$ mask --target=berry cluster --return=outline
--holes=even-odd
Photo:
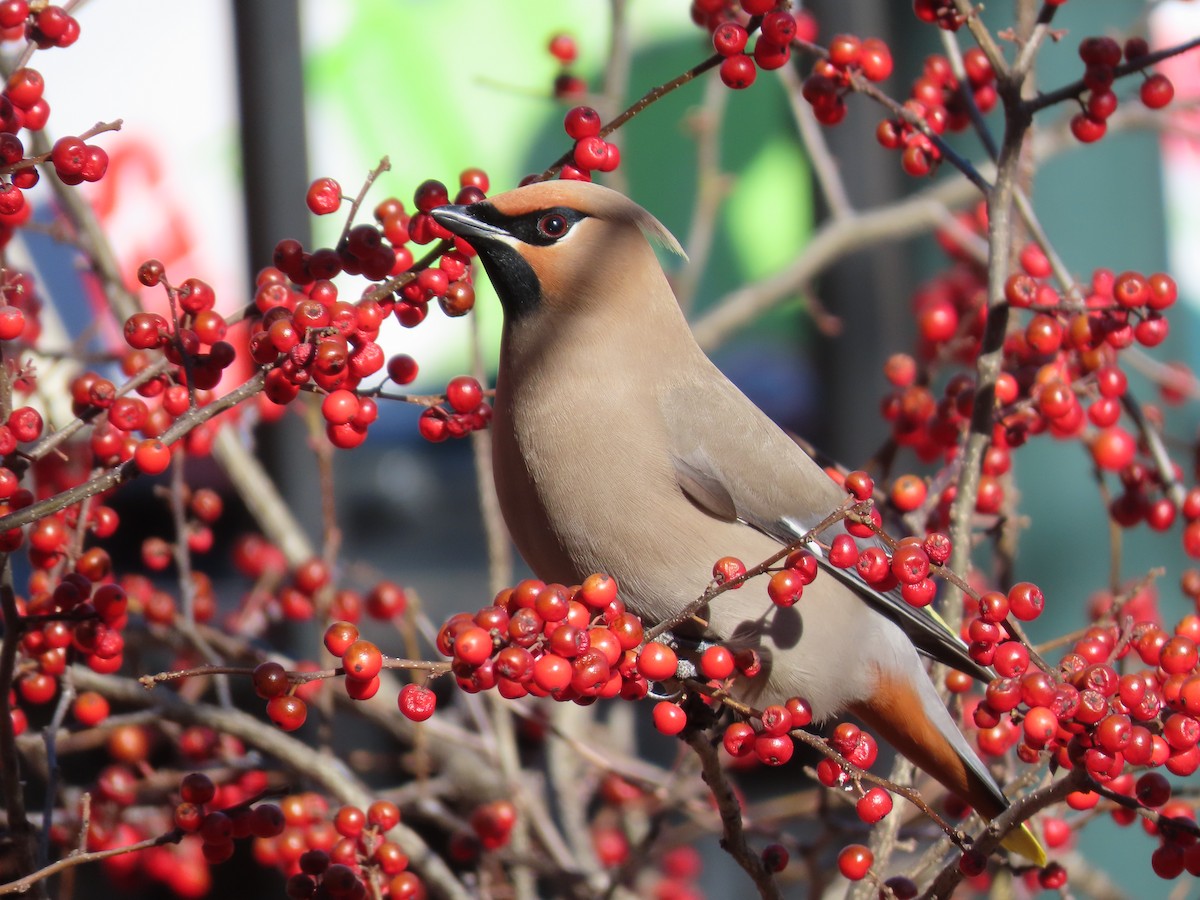
[[[619,166],[620,156],[618,147],[601,136],[602,122],[600,115],[595,109],[585,106],[577,106],[568,111],[564,120],[564,130],[575,142],[572,154],[573,166],[564,166],[560,176],[565,179],[591,181],[591,171],[611,172]]]
[[[59,138],[48,155],[43,157],[26,157],[24,144],[19,135],[21,129],[37,133],[46,126],[51,109],[44,96],[45,82],[39,71],[26,65],[12,71],[0,95],[0,165],[6,178],[0,185],[0,244],[7,243],[15,229],[28,221],[31,210],[22,193],[37,184],[40,178],[36,163],[50,160],[57,179],[68,185],[99,181],[107,171],[108,155],[102,148],[74,135]],[[11,0],[0,5],[0,40],[26,39],[31,50],[70,46],[79,38],[79,22],[61,6],[34,4],[32,11],[27,0]],[[99,126],[95,131],[108,130]]]
[[[993,664],[1000,676],[988,685],[983,701],[974,709],[974,721],[982,730],[978,742],[983,752],[995,755],[1015,746],[1023,760],[1034,761],[1047,752],[1065,769],[1082,764],[1095,781],[1108,784],[1122,775],[1128,766],[1164,766],[1175,775],[1191,775],[1200,765],[1200,673],[1197,668],[1200,617],[1188,615],[1169,633],[1149,620],[1136,624],[1128,642],[1120,642],[1117,627],[1100,623],[1087,630],[1060,662],[1056,674],[1030,667],[1029,655],[1007,638],[1001,616],[1034,594],[1034,607],[1041,603],[1040,592],[1026,584],[1018,584],[1008,594],[986,593],[980,598],[980,613],[967,624],[975,657]],[[1129,672],[1129,663],[1139,659],[1147,669]],[[1116,661],[1126,659],[1125,674],[1117,674]]]
[[[228,859],[238,839],[278,835],[284,827],[284,817],[278,805],[261,801],[268,792],[268,775],[260,768],[250,767],[217,782],[195,767],[227,763],[241,764],[247,759],[245,747],[237,740],[197,726],[184,729],[177,737],[176,748],[184,763],[183,770],[168,770],[157,731],[145,725],[124,724],[110,728],[101,748],[112,761],[101,770],[91,790],[92,805],[81,804],[53,826],[50,837],[57,844],[75,846],[85,824],[87,851],[112,851],[158,836],[156,845],[140,853],[108,856],[101,862],[106,875],[121,894],[144,888],[146,879],[162,884],[179,897],[202,897],[211,887],[210,865]],[[177,784],[177,796],[169,791]]]
[[[37,707],[50,703],[58,694],[59,678],[65,671],[70,654],[98,673],[116,672],[122,665],[125,646],[124,630],[128,621],[126,592],[116,584],[96,584],[108,576],[111,565],[107,553],[97,549],[85,568],[96,580],[78,571],[68,573],[50,590],[43,590],[17,603],[23,616],[32,617],[42,624],[26,626],[21,636],[20,651],[26,662],[16,683],[17,695],[24,704]],[[23,707],[14,706],[12,712],[14,732],[21,734],[27,726],[27,717]],[[83,715],[100,720],[106,716],[101,705],[90,700],[80,707]]]
[[[252,681],[256,695],[267,701],[266,714],[281,730],[294,731],[303,725],[307,717],[307,703],[320,688],[320,678],[302,671],[289,674],[279,662],[267,661],[258,664],[253,670]],[[345,677],[344,685],[348,695],[355,700],[368,700],[378,692],[385,658],[374,643],[360,638],[359,630],[352,620],[340,619],[327,626],[323,644],[331,654],[340,658]],[[404,613],[408,603],[405,593],[398,585],[387,581],[378,583],[364,598],[349,589],[338,590],[333,595],[330,611],[333,616],[343,615],[358,621],[364,608],[375,620],[388,621]],[[313,596],[330,586],[328,568],[320,560],[312,560],[296,569],[291,584],[280,588],[276,601],[283,617],[292,620],[307,620],[314,615]]]
[[[184,777],[180,784],[180,802],[174,809],[175,826],[187,834],[196,834],[201,838],[203,855],[209,863],[219,863],[227,860],[233,855],[235,839],[254,838],[272,838],[282,833],[284,826],[284,815],[277,805],[266,803],[251,807],[245,805],[222,809],[206,809],[217,797],[217,788],[208,776],[200,772],[193,772]]]
[[[813,42],[817,35],[816,19],[807,10],[791,10],[792,3],[772,0],[750,0],[740,3],[741,10],[724,0],[693,0],[690,12],[693,22],[711,33],[714,50],[723,58],[719,75],[727,86],[737,89],[748,87],[757,78],[757,68],[770,70],[780,68],[790,57],[793,41]],[[760,32],[752,49],[748,49],[750,39],[756,29]]]
[[[986,453],[976,510],[987,515],[998,512],[1004,495],[999,478],[1011,468],[1010,450],[1045,432],[1060,440],[1084,437],[1099,468],[1119,473],[1126,489],[1111,505],[1119,523],[1133,525],[1144,520],[1159,530],[1170,526],[1179,510],[1164,495],[1164,476],[1150,458],[1139,459],[1138,441],[1119,424],[1128,380],[1118,364],[1118,353],[1135,343],[1152,348],[1165,339],[1169,325],[1164,313],[1177,300],[1175,281],[1161,273],[1096,271],[1081,300],[1069,301],[1051,283],[1051,263],[1036,245],[1029,244],[1019,254],[1021,269],[1008,277],[1004,296],[1011,309],[1025,311],[1024,327],[1011,329],[1004,346],[1004,369],[996,384],[997,413],[992,445]],[[952,452],[971,414],[976,388],[972,376],[959,372],[945,381],[940,397],[934,393],[926,370],[957,360],[969,364],[979,349],[987,310],[984,274],[977,264],[963,262],[921,287],[912,304],[920,338],[919,361],[902,353],[886,361],[885,374],[895,390],[883,400],[883,413],[898,444],[913,448],[921,459],[933,460]],[[896,479],[891,488],[897,508],[909,512],[925,503],[925,487],[912,478]],[[940,497],[931,524],[942,528],[954,488]],[[959,222],[973,231],[985,228],[982,214],[962,216]],[[954,255],[953,243],[945,246]]]
[[[966,17],[959,9],[954,0],[913,0],[913,11],[916,17],[923,22],[936,25],[946,31],[957,31],[966,21]]]
[[[530,579],[500,593],[492,604],[474,614],[460,613],[450,617],[437,634],[437,649],[454,660],[452,670],[461,689],[473,693],[495,687],[503,697],[513,698],[531,695],[587,704],[601,697],[644,698],[649,682],[675,676],[677,661],[674,650],[658,642],[642,647],[643,629],[640,618],[626,611],[613,578],[594,574],[574,589]]]
[[[1083,82],[1087,98],[1080,97],[1081,111],[1071,119],[1070,128],[1076,139],[1083,143],[1091,143],[1103,138],[1107,131],[1107,121],[1118,108],[1118,97],[1112,89],[1116,75],[1115,71],[1123,58],[1133,66],[1150,52],[1146,40],[1140,37],[1129,38],[1123,46],[1110,37],[1094,36],[1082,39],[1078,48],[1079,56],[1086,66]],[[1168,105],[1174,97],[1174,88],[1168,77],[1161,73],[1151,73],[1144,78],[1140,88],[1141,101],[1150,109],[1159,109]]]
[[[398,844],[387,839],[387,833],[401,821],[401,814],[396,804],[386,800],[376,800],[364,811],[356,806],[344,805],[332,811],[324,797],[314,793],[288,795],[281,801],[282,827],[275,835],[259,837],[254,843],[254,857],[259,864],[277,868],[287,876],[286,896],[295,900],[324,897],[334,900],[359,900],[368,896],[367,884],[370,879],[384,886],[393,900],[417,900],[425,895],[425,886],[419,877],[408,869],[409,859]]]
[[[983,51],[978,48],[970,48],[963,55],[963,65],[967,81],[960,84],[949,61],[942,55],[930,55],[925,61],[921,77],[915,80],[904,108],[906,116],[881,121],[876,130],[876,139],[884,148],[901,151],[901,165],[906,173],[915,177],[931,174],[942,159],[941,151],[926,133],[926,129],[934,135],[964,130],[970,123],[970,103],[982,113],[990,111],[996,104],[995,74]]]
[[[745,89],[755,82],[759,69],[768,70],[779,69],[790,61],[792,41],[797,38],[810,42],[815,36],[815,24],[808,14],[794,14],[790,9],[776,8],[774,3],[745,2],[741,5],[747,14],[756,17],[759,32],[752,49],[747,50],[751,32],[748,26],[737,20],[718,20],[711,30],[714,49],[722,58],[719,74],[724,84],[732,89]]]
[[[790,698],[785,704],[768,706],[759,714],[757,726],[753,721],[735,721],[725,728],[722,739],[724,750],[735,760],[752,759],[769,766],[778,766],[787,763],[794,754],[794,744],[789,734],[791,730],[808,726],[812,721],[811,709],[805,701],[799,698]],[[874,758],[867,760],[865,756],[857,756],[854,760],[868,767]]]
[[[471,376],[457,376],[448,383],[445,393],[445,406],[435,405],[425,410],[417,421],[420,434],[431,442],[439,442],[451,437],[464,437],[472,431],[485,429],[491,421],[492,408],[485,400],[485,393],[479,382]]]
[[[884,42],[874,38],[861,39],[851,34],[839,34],[830,39],[828,57],[817,61],[812,72],[804,82],[802,91],[804,99],[812,106],[814,115],[818,121],[826,125],[836,125],[844,119],[847,109],[844,97],[851,89],[852,76],[859,73],[870,82],[880,82],[889,77],[894,67],[890,50]]]

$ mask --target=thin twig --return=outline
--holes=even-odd
[[[11,584],[8,554],[4,554],[0,559],[0,605],[6,625],[0,649],[0,792],[8,818],[9,828],[15,848],[17,872],[27,876],[37,870],[36,839],[27,816],[19,757],[16,750],[15,733],[11,712],[11,692],[17,654],[22,630],[16,626],[20,618]],[[45,891],[38,886],[38,897],[45,897]]]
[[[338,757],[314,753],[306,743],[291,735],[264,725],[259,718],[237,709],[225,709],[209,704],[191,704],[171,692],[149,694],[137,680],[97,674],[83,667],[75,666],[75,677],[80,688],[94,690],[124,705],[138,707],[155,706],[162,719],[187,725],[201,725],[240,739],[248,746],[270,755],[329,794],[337,802],[365,809],[374,801],[373,793]],[[389,839],[397,843],[432,890],[454,900],[469,900],[467,891],[439,856],[431,850],[420,835],[402,822],[387,834]]]
[[[187,538],[187,514],[184,497],[187,487],[184,477],[184,454],[177,450],[173,455],[169,493],[169,505],[176,539],[172,546],[184,614],[177,621],[188,640],[208,663],[215,665],[222,663],[220,657],[197,629],[195,610],[196,584],[192,575],[191,554]],[[224,675],[218,674],[214,681],[219,704],[227,708],[232,707],[233,703],[228,681]]]
[[[368,174],[357,194],[352,200],[338,244],[340,246],[347,239],[355,218],[367,194],[374,183],[381,175],[391,169],[389,157],[384,156],[380,161]]]
[[[1140,57],[1131,62],[1127,62],[1114,68],[1114,78],[1117,79],[1140,71],[1158,62],[1189,51],[1200,46],[1200,36],[1187,41]],[[1060,102],[1078,97],[1087,87],[1082,78],[1055,90],[1023,101],[1021,109],[1025,114],[1031,115],[1047,107]]]
[[[139,472],[133,460],[129,460],[98,475],[81,484],[0,518],[0,531],[16,528],[39,520],[52,513],[108,490],[136,476]],[[266,374],[260,371],[239,387],[206,406],[193,408],[177,419],[161,436],[162,442],[169,445],[184,436],[198,426],[242,402],[262,390]]]
[[[721,63],[724,58],[718,54],[712,56],[673,79],[650,90],[614,119],[602,127],[599,133],[601,137],[606,137],[649,106]],[[541,174],[541,180],[546,180],[555,176],[563,166],[571,161],[573,151],[568,150]]]
[[[1060,4],[1043,3],[1038,15],[1033,31],[1021,47],[1011,70],[1013,79],[1023,80],[1029,73],[1042,43],[1051,32],[1050,25],[1057,11]]]
[[[703,779],[710,789],[722,821],[723,830],[721,846],[751,878],[762,898],[782,898],[782,894],[771,873],[766,869],[760,856],[752,851],[747,844],[741,814],[741,807],[720,763],[719,758],[706,733],[699,730],[687,730],[682,737],[699,757]]]

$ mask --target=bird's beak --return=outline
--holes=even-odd
[[[457,205],[447,205],[433,209],[430,213],[435,221],[452,233],[471,243],[477,240],[511,242],[512,236],[502,229],[480,220],[473,215],[471,206]]]

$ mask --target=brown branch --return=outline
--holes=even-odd
[[[213,664],[140,676],[137,680],[144,688],[151,689],[160,684],[187,678],[220,675],[252,676],[256,667]],[[394,658],[385,656],[383,662],[383,669],[426,671],[433,678],[450,671],[452,664],[445,662]],[[346,675],[344,666],[329,669],[286,672],[289,682],[297,685]]]
[[[868,211],[846,215],[828,220],[814,231],[803,250],[787,267],[755,283],[738,288],[717,301],[710,310],[693,323],[692,329],[697,342],[706,349],[712,349],[727,337],[811,282],[824,270],[849,254],[889,240],[899,240],[929,231],[944,222],[948,207],[964,203],[978,195],[975,187],[964,179],[945,179],[901,201]]]
[[[67,869],[87,863],[100,861],[113,856],[135,852],[171,843],[178,843],[186,834],[181,828],[175,828],[155,837],[124,846],[100,851],[85,852],[82,848],[55,862],[21,879],[0,886],[0,895],[11,893],[25,893],[33,885]],[[221,809],[226,812],[251,808],[255,804],[268,799],[283,796],[289,792],[290,788],[267,788],[248,799]],[[86,827],[83,832],[86,838]]]
[[[238,738],[246,744],[272,756],[325,791],[336,801],[366,809],[374,799],[372,791],[338,758],[313,752],[307,744],[293,736],[266,725],[256,717],[237,709],[225,709],[209,704],[193,704],[170,692],[149,694],[138,681],[116,676],[98,675],[85,667],[75,666],[75,677],[79,688],[95,690],[123,705],[141,708],[153,705],[162,719],[186,725],[202,725]],[[402,823],[389,833],[389,838],[398,844],[433,892],[454,900],[469,900],[467,891],[439,856],[432,851],[416,831]]]
[[[355,218],[369,190],[377,179],[385,172],[390,171],[391,167],[389,157],[384,156],[376,166],[368,174],[357,194],[352,200],[343,229],[338,242],[338,246],[347,239]]]
[[[1043,3],[1032,32],[1029,37],[1020,48],[1017,58],[1013,64],[1011,74],[1014,79],[1023,80],[1031,70],[1038,51],[1045,38],[1051,33],[1050,25],[1058,9],[1058,4]]]
[[[794,729],[789,733],[793,739],[803,743],[836,762],[856,782],[865,781],[875,784],[903,797],[915,806],[930,819],[958,846],[964,846],[964,834],[952,826],[927,803],[916,789],[892,781],[855,765],[840,753],[824,739],[801,729]],[[690,678],[686,683],[689,688],[718,700],[724,705],[745,718],[761,718],[761,711],[735,698],[723,689],[715,688]]]
[[[705,731],[688,729],[682,737],[696,753],[700,760],[703,779],[710,789],[722,821],[723,833],[720,842],[721,846],[752,879],[762,898],[782,898],[782,894],[771,873],[767,871],[760,856],[752,851],[747,844],[739,802],[727,779],[716,752]]]
[[[101,861],[116,856],[136,852],[171,843],[178,843],[185,834],[181,829],[174,829],[161,835],[121,847],[89,852],[77,851],[19,879],[0,885],[0,895],[17,893],[24,894],[36,885],[40,890],[44,887],[41,882],[61,872],[84,864]]]
[[[1081,765],[1070,772],[1063,778],[1045,787],[1022,797],[989,823],[971,845],[974,850],[988,856],[999,847],[1007,834],[1041,810],[1061,801],[1071,792],[1090,788],[1092,783]],[[921,898],[925,900],[949,897],[964,877],[955,860],[943,868]]]
[[[599,135],[605,137],[619,128],[632,118],[657,101],[696,78],[705,72],[720,65],[724,57],[716,53],[673,79],[650,90],[619,115],[601,128]],[[550,179],[560,171],[563,166],[572,160],[574,150],[568,150],[546,169],[541,173],[540,180]]]
[[[220,658],[211,645],[198,630],[195,610],[196,584],[192,577],[191,554],[187,537],[187,513],[185,501],[184,456],[181,450],[177,450],[171,462],[169,505],[174,531],[173,553],[184,614],[176,619],[189,643],[211,664],[220,665]],[[227,679],[219,675],[216,679],[217,696],[222,706],[231,707],[233,703]]]
[[[9,827],[15,847],[17,871],[27,875],[34,872],[37,867],[35,851],[36,841],[33,829],[27,817],[19,756],[16,750],[16,737],[11,714],[11,694],[17,654],[22,633],[20,628],[14,625],[20,620],[15,597],[10,583],[9,556],[5,553],[0,559],[0,579],[0,608],[6,625],[0,651],[0,792],[8,818]],[[45,897],[44,891],[39,887],[39,896]]]
[[[982,343],[976,363],[976,385],[971,422],[962,442],[962,464],[950,513],[950,535],[953,545],[949,568],[967,574],[970,568],[971,517],[975,506],[984,452],[990,444],[995,404],[995,386],[1003,368],[1004,341],[1007,333],[1009,310],[1004,291],[1013,246],[1012,223],[1013,200],[1023,145],[1032,117],[1023,111],[1020,100],[1021,83],[1000,77],[997,87],[1005,108],[1005,127],[994,186],[987,195],[989,258],[987,273],[988,308]],[[956,630],[961,622],[961,604],[948,603],[944,610],[948,623]]]
[[[1009,68],[1001,49],[994,39],[979,15],[977,9],[972,6],[971,0],[955,0],[956,6],[965,19],[968,28],[972,36],[987,58],[998,78],[1008,77]]]
[[[94,477],[83,483],[0,518],[0,531],[21,527],[90,497],[97,495],[137,476],[139,472],[133,460],[129,460]],[[159,438],[168,445],[180,439],[196,427],[249,398],[262,389],[266,372],[260,371],[239,387],[206,406],[193,408],[178,419]]]
[[[1163,60],[1183,53],[1200,46],[1200,36],[1183,43],[1139,57],[1131,62],[1127,62],[1114,68],[1114,78],[1118,79],[1134,73]],[[1048,93],[1042,94],[1022,102],[1021,111],[1027,115],[1031,115],[1051,105],[1078,97],[1087,88],[1083,78]]]

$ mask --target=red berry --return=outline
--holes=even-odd
[[[107,719],[110,711],[110,706],[106,698],[94,691],[85,691],[77,695],[72,708],[72,712],[76,720],[82,725],[89,727],[94,727]]]
[[[794,743],[789,735],[779,735],[759,734],[754,740],[754,752],[761,762],[770,766],[780,766],[788,762],[794,754]]]
[[[593,108],[585,106],[578,106],[569,110],[564,119],[564,128],[569,137],[577,141],[587,137],[598,136],[602,126],[602,120],[600,114]]]
[[[446,390],[446,398],[451,407],[459,414],[468,414],[476,411],[483,401],[483,389],[475,378],[468,376],[458,376],[450,381]]]
[[[316,215],[326,215],[337,211],[340,206],[342,197],[340,185],[333,178],[323,177],[313,181],[309,187],[306,196],[306,202],[311,212]]]
[[[0,340],[7,341],[14,340],[20,337],[25,330],[26,324],[25,314],[20,308],[8,305],[0,305]]]
[[[577,47],[575,39],[568,34],[560,33],[553,36],[549,43],[549,51],[556,59],[565,64],[573,62],[577,57]]]
[[[328,394],[323,398],[321,410],[325,421],[331,425],[342,425],[351,421],[359,411],[359,399],[353,392],[343,389],[338,389]]]
[[[156,475],[162,473],[169,466],[171,459],[170,449],[161,441],[157,439],[146,439],[139,443],[134,453],[134,461],[140,471],[149,475]]]
[[[578,168],[585,171],[600,169],[606,161],[608,143],[602,138],[595,135],[579,139],[574,146],[573,159]]]
[[[782,9],[774,9],[764,15],[760,28],[760,33],[771,43],[780,46],[788,45],[797,34],[797,22],[791,11]]]
[[[1092,143],[1103,138],[1107,130],[1107,122],[1102,119],[1097,119],[1086,113],[1081,112],[1073,116],[1070,122],[1070,129],[1075,138],[1082,143]]]
[[[829,60],[836,68],[844,68],[858,64],[861,56],[862,43],[856,36],[848,34],[838,34],[831,38],[829,45]]]
[[[726,57],[720,66],[719,73],[721,80],[727,87],[738,90],[747,88],[753,84],[757,75],[757,70],[754,60],[742,53]]]
[[[846,490],[852,494],[857,501],[864,501],[870,498],[874,490],[874,481],[868,473],[861,471],[852,471],[845,476],[844,483]]]
[[[858,844],[852,844],[843,849],[838,856],[838,867],[842,875],[849,880],[856,881],[863,879],[867,874],[874,861],[873,855],[868,847]]]
[[[857,801],[856,810],[860,819],[867,824],[873,824],[881,820],[892,810],[893,802],[889,793],[881,787],[874,787],[869,790]]]
[[[1099,432],[1091,444],[1091,451],[1096,465],[1105,470],[1118,471],[1128,466],[1133,460],[1136,453],[1136,440],[1120,426],[1112,426]]]
[[[720,681],[729,677],[733,672],[735,666],[733,654],[725,647],[717,645],[706,648],[701,655],[699,663],[700,672],[705,678]]]
[[[342,664],[345,669],[346,674],[361,681],[369,681],[377,675],[382,668],[383,658],[377,646],[372,642],[360,639],[350,644],[342,655]]]
[[[713,31],[713,44],[716,51],[723,56],[727,57],[743,53],[748,40],[748,34],[745,28],[736,22],[725,21]]]
[[[408,684],[401,689],[398,699],[399,711],[412,721],[419,722],[427,720],[433,713],[436,707],[436,696],[432,691],[425,687],[413,684]]]
[[[779,844],[771,844],[764,848],[761,855],[763,865],[769,872],[776,873],[782,872],[787,866],[789,862],[789,854],[786,848]]]
[[[637,666],[637,672],[650,681],[661,681],[675,676],[678,666],[678,659],[673,649],[659,642],[650,642],[643,647],[638,657]]]
[[[1121,62],[1122,50],[1115,40],[1106,36],[1089,36],[1080,41],[1078,52],[1081,59],[1086,65],[1096,65],[1113,67]]]
[[[740,560],[733,557],[723,557],[714,564],[713,571],[713,578],[720,585],[745,575],[747,570],[745,566]],[[734,589],[740,588],[742,584],[738,584]]]
[[[1118,99],[1115,93],[1108,89],[1091,91],[1085,107],[1087,116],[1095,120],[1102,121],[1107,120],[1116,111],[1118,104]]]
[[[655,726],[662,733],[671,736],[678,734],[683,730],[687,723],[687,715],[677,704],[665,700],[657,703],[653,711],[653,718]]]
[[[837,534],[832,541],[828,557],[831,564],[839,568],[849,568],[857,564],[859,556],[859,550],[853,538],[847,534]]]
[[[753,728],[747,722],[734,722],[725,729],[723,736],[723,745],[726,751],[733,757],[744,757],[753,751],[756,735]]]
[[[1026,713],[1023,725],[1026,742],[1032,746],[1037,747],[1045,746],[1054,737],[1057,732],[1059,724],[1058,718],[1050,708],[1039,706],[1035,706]]]
[[[888,46],[881,40],[874,38],[869,38],[863,42],[861,47],[860,62],[864,76],[874,82],[880,82],[886,80],[891,74],[893,70],[893,60]]]
[[[1160,73],[1156,73],[1145,79],[1140,88],[1140,97],[1144,105],[1152,109],[1159,109],[1168,105],[1174,97],[1174,86],[1168,77]]]
[[[387,364],[388,377],[398,384],[405,385],[410,383],[416,378],[418,371],[418,365],[412,357],[406,354],[401,354],[391,358]]]
[[[268,700],[282,695],[290,689],[290,681],[282,665],[273,661],[266,661],[256,666],[253,671],[252,682],[256,693],[260,698]]]
[[[1043,593],[1036,585],[1026,582],[1020,582],[1009,589],[1008,598],[1010,610],[1015,617],[1024,621],[1029,621],[1038,617],[1044,608],[1045,600]]]
[[[795,604],[802,594],[804,584],[798,572],[792,569],[784,569],[773,574],[768,584],[768,594],[774,604],[783,607],[789,607]]]
[[[1150,294],[1147,304],[1151,309],[1158,310],[1164,309],[1174,304],[1177,298],[1177,285],[1170,276],[1163,273],[1154,273],[1148,279]]]
[[[51,161],[60,179],[67,181],[72,177],[77,177],[82,181],[82,171],[86,162],[86,146],[83,140],[75,136],[65,136],[56,141],[51,152]]]
[[[266,711],[269,718],[280,728],[285,731],[294,731],[303,725],[307,714],[307,707],[303,700],[293,695],[286,695],[271,698],[267,704]]]

